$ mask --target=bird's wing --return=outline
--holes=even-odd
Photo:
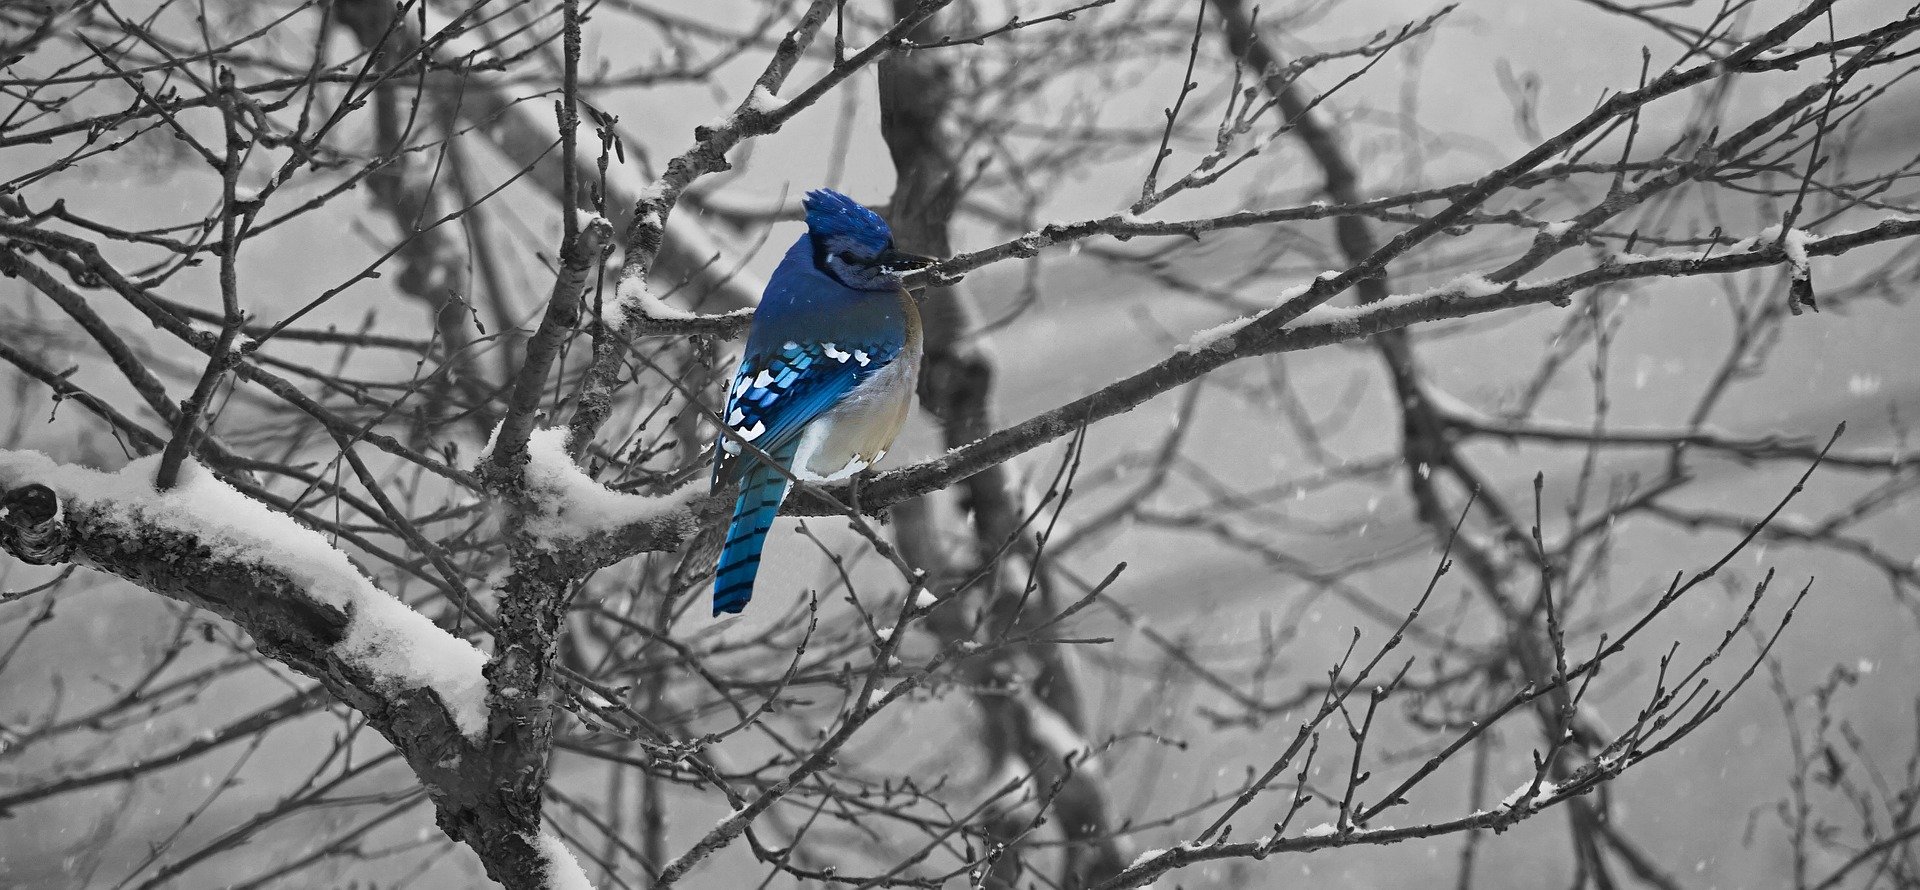
[[[830,410],[863,381],[897,358],[901,348],[882,345],[841,346],[828,342],[799,343],[788,340],[779,350],[747,355],[733,381],[723,419],[727,426],[762,451],[772,453],[794,441],[808,424]],[[715,491],[738,478],[740,447],[731,437],[720,436],[713,480]]]

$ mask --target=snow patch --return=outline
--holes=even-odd
[[[1537,792],[1529,798],[1527,792],[1533,788],[1533,780],[1529,779],[1506,796],[1501,803],[1501,807],[1511,809],[1521,802],[1524,797],[1529,804],[1550,798],[1557,792],[1558,787],[1555,783],[1544,780],[1540,781]]]
[[[527,441],[528,461],[523,471],[526,489],[536,508],[523,525],[523,531],[544,545],[561,544],[657,517],[683,504],[698,486],[683,486],[681,490],[658,498],[612,491],[585,473],[567,452],[571,431],[565,428],[544,428],[531,431]]]
[[[668,304],[651,293],[641,275],[632,275],[621,278],[616,286],[615,299],[606,303],[603,308],[602,322],[612,329],[618,329],[632,312],[647,318],[657,320],[687,320],[695,317],[694,313]]]
[[[765,85],[758,85],[751,92],[746,103],[747,108],[759,114],[776,114],[787,104],[776,96]]]
[[[536,836],[535,843],[546,863],[547,886],[552,890],[593,890],[593,886],[576,857],[564,843],[550,834],[544,832]]]
[[[1266,315],[1269,310],[1259,312],[1223,323],[1196,333],[1177,349],[1177,353],[1198,353],[1210,351],[1229,352],[1236,348],[1235,335],[1249,324]],[[1311,287],[1311,283],[1285,288],[1272,302],[1275,307],[1283,305],[1304,293]],[[1332,273],[1323,273],[1314,280],[1319,280]]]
[[[1782,226],[1774,225],[1762,230],[1756,238],[1741,243],[1750,248],[1759,243],[1778,241],[1786,255],[1790,266],[1797,271],[1806,271],[1810,261],[1807,248],[1809,241],[1818,240],[1816,236],[1806,230],[1797,228],[1789,229],[1782,236]]]
[[[1407,306],[1444,298],[1482,298],[1501,293],[1516,285],[1497,284],[1478,274],[1470,273],[1455,278],[1443,284],[1418,292],[1393,295],[1369,304],[1353,306],[1334,306],[1322,304],[1301,315],[1288,327],[1292,330],[1317,327],[1329,328],[1343,340],[1361,336],[1364,322],[1369,318]]]
[[[1138,867],[1151,860],[1168,852],[1166,848],[1151,848],[1143,851],[1127,866],[1128,871]]]
[[[1422,294],[1428,296],[1444,293],[1455,293],[1467,297],[1484,297],[1493,295],[1507,289],[1508,285],[1493,282],[1478,274],[1470,273],[1456,278],[1446,284]]]
[[[633,315],[656,321],[687,321],[703,319],[750,318],[755,310],[749,307],[713,316],[704,316],[672,305],[652,294],[640,276],[622,277],[616,286],[614,299],[605,303],[602,309],[602,322],[610,329],[617,330]]]
[[[1178,348],[1175,352],[1186,353],[1197,353],[1209,351],[1231,352],[1235,347],[1234,336],[1248,324],[1265,314],[1257,313],[1243,317],[1197,332]]]

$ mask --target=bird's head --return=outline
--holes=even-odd
[[[858,290],[891,291],[899,288],[902,275],[932,265],[933,259],[896,250],[888,224],[877,214],[842,194],[828,189],[807,192],[803,199],[816,265],[821,271],[847,286]]]

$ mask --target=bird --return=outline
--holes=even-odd
[[[782,469],[805,481],[834,481],[851,477],[881,460],[904,424],[911,405],[922,354],[922,323],[915,299],[902,284],[903,275],[932,265],[935,260],[896,249],[890,227],[878,214],[833,189],[809,190],[802,200],[807,227],[776,267],[755,311],[743,357],[730,385],[722,420],[733,435],[721,434],[716,443],[712,489],[716,494],[735,484],[739,490],[714,577],[712,615],[743,612],[751,598],[765,539],[790,485]]]

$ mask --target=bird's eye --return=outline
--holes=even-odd
[[[855,265],[858,259],[851,253],[846,251],[842,251],[834,254],[834,258],[838,260],[845,265]]]

